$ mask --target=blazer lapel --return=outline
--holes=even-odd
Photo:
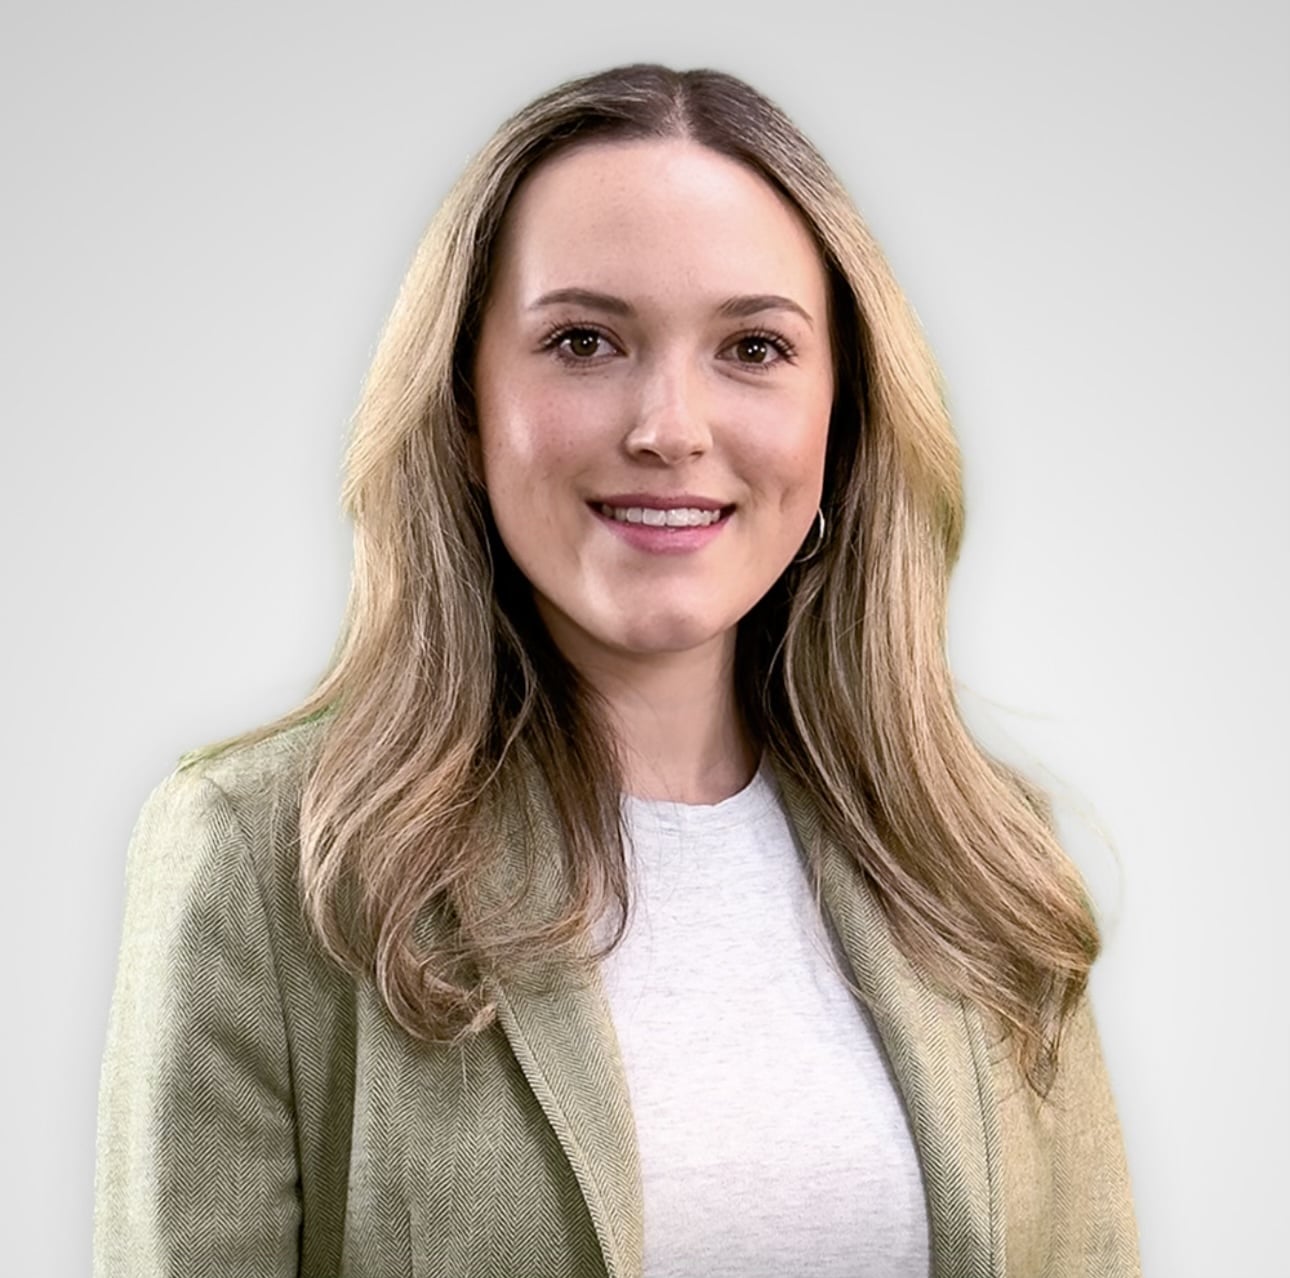
[[[985,1028],[977,1012],[963,1001],[929,987],[896,946],[878,901],[852,857],[825,833],[814,803],[792,779],[776,768],[781,795],[809,862],[818,867],[821,896],[876,1024],[906,1105],[923,1172],[932,1236],[932,1267],[935,1278],[1001,1278],[1004,1273],[1001,1151]]]
[[[490,992],[497,1001],[499,1023],[530,1086],[562,1146],[581,1189],[604,1257],[608,1278],[639,1278],[643,1270],[643,1199],[634,1119],[611,1011],[596,967],[581,977],[572,962],[557,958],[536,966],[521,979],[490,983]],[[493,909],[515,905],[526,876],[526,853],[531,854],[533,878],[522,907],[526,924],[555,918],[564,889],[558,828],[546,788],[532,764],[526,773],[527,801],[508,808],[499,857],[481,878],[481,895]],[[584,938],[573,949],[583,959],[592,949]]]

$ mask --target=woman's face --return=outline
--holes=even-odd
[[[822,494],[826,442],[834,385],[825,267],[795,207],[750,169],[691,141],[648,141],[585,145],[540,164],[520,187],[505,218],[472,372],[479,421],[477,459],[501,540],[534,589],[536,606],[557,643],[575,665],[611,653],[638,658],[710,647],[724,652],[738,622],[774,583],[810,532]]]

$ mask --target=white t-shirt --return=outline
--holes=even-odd
[[[623,796],[628,859],[635,886],[634,913],[622,946],[603,962],[602,975],[624,1062],[638,1135],[643,1187],[645,1278],[929,1278],[929,1231],[923,1182],[906,1112],[869,1011],[842,983],[835,964],[850,970],[827,916],[816,909],[804,859],[765,762],[743,791],[715,805],[688,805]]]

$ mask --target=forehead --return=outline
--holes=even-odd
[[[788,198],[747,165],[686,139],[584,144],[562,152],[538,165],[522,182],[504,218],[498,245],[496,284],[520,304],[550,288],[578,285],[630,295],[643,306],[656,299],[777,292],[797,298],[814,315],[823,316],[827,289],[826,270],[804,217]]]

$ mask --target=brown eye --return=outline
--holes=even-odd
[[[769,372],[781,363],[793,363],[796,351],[786,338],[767,329],[745,333],[730,344],[738,353],[735,361],[752,370]]]
[[[569,342],[569,348],[572,353],[580,357],[594,355],[598,344],[601,339],[599,334],[586,330],[574,330],[575,332],[565,339]]]
[[[610,347],[611,343],[607,337],[597,329],[582,325],[557,325],[547,335],[542,344],[542,349],[551,352],[557,359],[572,367],[579,365],[587,366],[603,362],[598,356],[598,346]]]

